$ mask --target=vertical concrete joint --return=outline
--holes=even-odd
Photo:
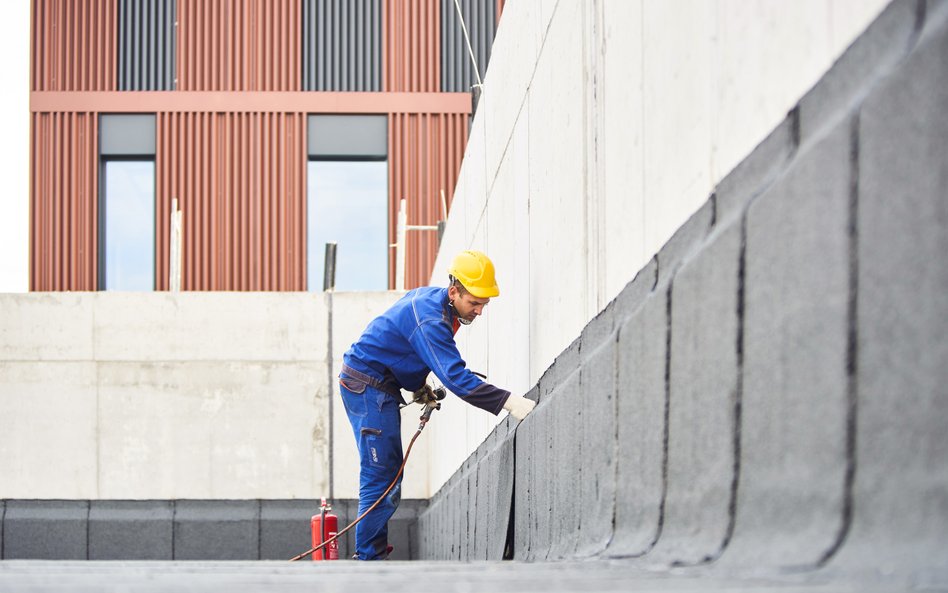
[[[738,493],[741,471],[742,421],[744,354],[745,292],[746,268],[747,216],[746,209],[740,220],[740,241],[738,261],[737,305],[736,309],[737,321],[735,349],[737,366],[734,404],[733,453],[732,481],[728,509],[728,522],[723,540],[720,548],[713,559],[718,559],[727,548],[734,534],[736,522]]]
[[[845,360],[847,412],[845,441],[846,467],[844,477],[842,509],[842,523],[836,540],[818,561],[817,566],[823,566],[829,562],[843,546],[851,528],[853,513],[853,494],[857,464],[858,378],[858,294],[859,263],[858,252],[859,247],[858,218],[859,194],[859,135],[860,115],[858,111],[851,120],[849,156],[850,177],[847,220],[848,261],[847,336]],[[924,12],[924,6],[920,10]]]
[[[668,490],[669,458],[670,424],[671,363],[672,351],[672,305],[674,278],[671,278],[666,289],[666,320],[664,386],[663,437],[662,470],[662,478],[661,497],[659,508],[658,523],[653,541],[648,546],[645,553],[649,552],[656,546],[662,535],[664,527],[666,505]]]
[[[90,561],[90,531],[91,505],[91,501],[86,501],[86,509],[85,532],[86,536],[85,547],[85,559]]]

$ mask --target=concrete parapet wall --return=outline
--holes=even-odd
[[[860,570],[948,575],[948,391],[948,198],[948,117],[948,2],[895,0],[765,140],[717,186],[713,194],[623,290],[556,359],[529,394],[539,405],[522,424],[506,418],[434,496],[419,520],[423,558],[548,560],[615,557],[645,566],[777,570]]]
[[[99,500],[350,498],[358,497],[358,460],[354,438],[339,399],[335,379],[344,352],[371,320],[398,299],[402,293],[99,293],[0,294],[0,498]],[[407,498],[427,498],[430,494],[424,443],[407,471],[402,491]],[[414,409],[407,410],[404,431],[409,437],[415,428]]]
[[[458,333],[465,359],[497,384],[521,395],[533,386],[555,358],[618,293],[788,113],[890,0],[818,0],[810,2],[736,2],[728,0],[507,0],[497,32],[431,283],[444,283],[447,267],[458,250],[473,248],[487,252],[495,263],[501,292],[482,321]],[[432,485],[439,488],[496,424],[476,409],[449,411],[431,430],[437,441],[469,435],[464,445],[432,454]],[[847,76],[833,84],[842,88],[849,84]],[[874,64],[875,56],[867,56],[862,65]]]

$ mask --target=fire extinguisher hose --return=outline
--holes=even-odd
[[[420,419],[419,427],[411,439],[399,469],[389,486],[375,502],[352,522],[332,537],[318,545],[290,559],[290,562],[298,561],[318,551],[333,542],[346,533],[379,505],[396,485],[403,472],[414,443],[421,433],[429,419],[433,411],[440,408],[440,402],[435,405],[426,405],[426,409]],[[320,531],[323,531],[323,522],[320,526]],[[320,535],[322,540],[322,532]]]

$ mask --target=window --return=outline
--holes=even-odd
[[[100,284],[100,289],[132,291],[154,291],[155,264],[155,214],[154,161],[120,160],[109,160],[104,163],[104,200],[100,203],[103,208],[105,253],[100,255],[100,266],[104,262],[104,286]]]
[[[314,115],[309,118],[309,162],[307,172],[307,284],[310,291],[322,290],[324,282],[325,244],[329,242],[336,243],[335,290],[388,290],[388,220],[387,116],[341,115]]]
[[[155,115],[101,115],[99,127],[100,175],[99,179],[98,290],[141,291],[152,291],[155,287]]]
[[[336,290],[386,290],[388,286],[388,243],[387,162],[329,161],[311,161],[308,166],[308,278],[309,290],[322,290],[324,281],[325,243],[333,242],[337,243],[335,286]]]

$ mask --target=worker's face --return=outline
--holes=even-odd
[[[461,291],[456,285],[449,288],[449,298],[456,310],[459,316],[466,321],[470,322],[483,313],[483,309],[489,302],[490,298],[477,298],[465,291]]]

